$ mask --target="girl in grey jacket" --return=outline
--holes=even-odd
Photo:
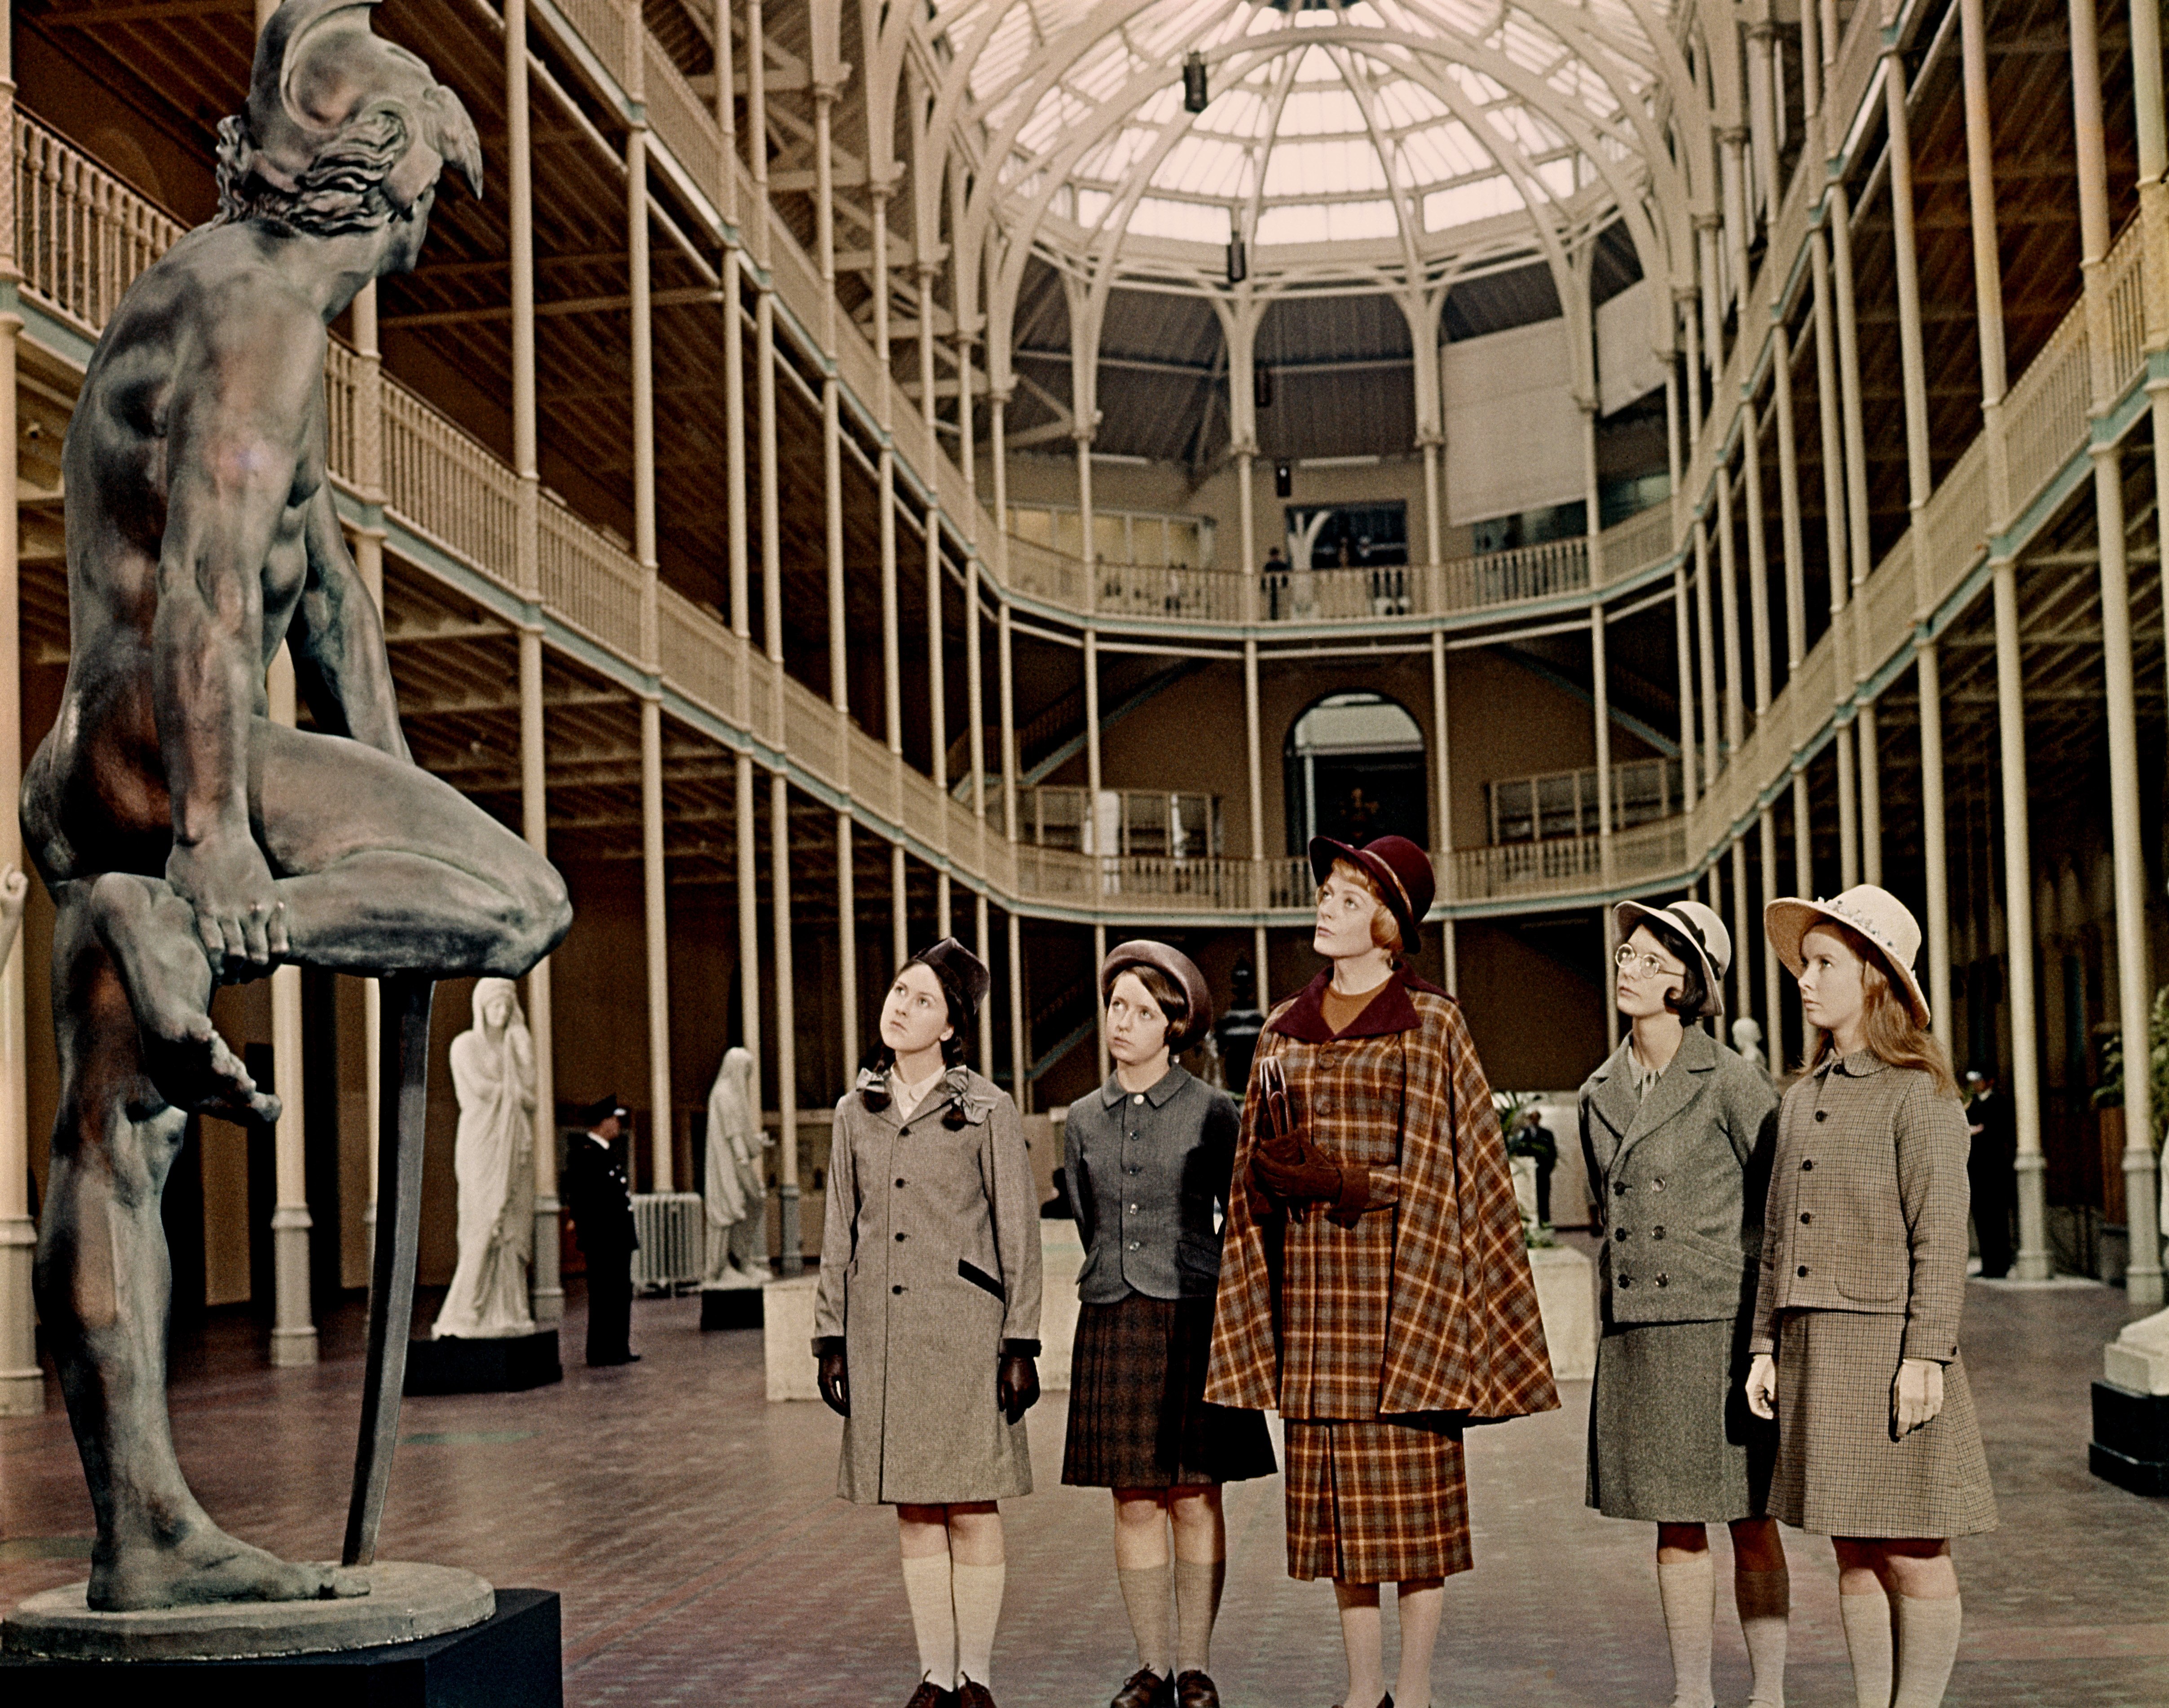
[[[838,1492],[855,1503],[893,1504],[898,1511],[903,1572],[920,1655],[921,1679],[909,1708],[994,1708],[986,1681],[1006,1577],[999,1498],[1031,1492],[1025,1412],[1037,1400],[1042,1262],[1035,1189],[1017,1110],[1010,1097],[963,1065],[990,976],[982,962],[947,937],[906,963],[885,999],[876,1063],[836,1107],[813,1341],[823,1399],[845,1419]]]
[[[1717,1015],[1732,946],[1719,916],[1700,903],[1685,899],[1660,909],[1630,901],[1617,905],[1617,1008],[1632,1023],[1629,1037],[1585,1082],[1578,1099],[1580,1134],[1604,1244],[1600,1262],[1603,1331],[1590,1412],[1587,1501],[1607,1516],[1655,1523],[1658,1581],[1676,1677],[1675,1708],[1711,1708],[1714,1571],[1705,1526],[1727,1523],[1733,1538],[1735,1597],[1754,1672],[1753,1708],[1782,1705],[1790,1593],[1783,1548],[1766,1507],[1776,1432],[1750,1413],[1740,1396],[1776,1100],[1767,1076],[1704,1031],[1702,1021]]]

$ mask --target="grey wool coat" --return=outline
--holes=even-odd
[[[1031,1492],[1031,1476],[1025,1423],[1008,1424],[997,1405],[997,1370],[1005,1348],[1037,1355],[1042,1260],[1034,1181],[1017,1110],[1010,1098],[976,1071],[953,1066],[914,1111],[898,1110],[883,1076],[864,1074],[836,1107],[827,1185],[823,1257],[816,1298],[815,1338],[845,1337],[850,1406],[844,1432],[838,1493],[860,1503],[935,1504],[991,1500]]]
[[[1689,1026],[1673,1059],[1644,1098],[1636,1097],[1626,1041],[1585,1081],[1578,1097],[1580,1135],[1604,1241],[1599,1267],[1607,1321],[1618,1324],[1744,1320],[1753,1306],[1761,1244],[1763,1204],[1776,1139],[1777,1101],[1767,1077],[1751,1064],[1696,1026]]]

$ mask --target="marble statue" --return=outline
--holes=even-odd
[[[559,876],[515,834],[412,761],[401,731],[379,613],[349,555],[325,465],[327,328],[365,284],[414,265],[445,165],[479,193],[482,157],[472,120],[420,60],[372,34],[368,0],[286,0],[262,29],[244,111],[219,126],[219,212],[141,275],[114,314],[89,363],[63,449],[72,650],[59,716],[25,771],[21,810],[27,848],[56,905],[52,985],[61,1080],[35,1294],[84,1467],[97,1525],[87,1600],[97,1610],[361,1594],[364,1573],[282,1560],[224,1534],[195,1498],[173,1452],[165,1396],[170,1270],[158,1206],[189,1112],[268,1121],[278,1110],[211,1023],[213,989],[291,963],[385,979],[386,1129],[380,1146],[380,1230],[346,1566],[370,1565],[391,1463],[413,1276],[429,993],[436,978],[521,975],[565,935],[571,912]],[[293,729],[268,718],[266,669],[284,644],[314,728]]]
[[[1772,1081],[1772,1074],[1762,1046],[1763,1033],[1759,1022],[1751,1017],[1743,1016],[1734,1020],[1730,1028],[1733,1048],[1736,1053],[1760,1070],[1766,1081]]]
[[[710,1287],[750,1287],[764,1285],[771,1278],[767,1257],[767,1193],[763,1151],[775,1142],[763,1131],[753,1100],[754,1058],[743,1046],[733,1046],[726,1051],[708,1099],[704,1193],[707,1232],[704,1285]]]
[[[432,1331],[434,1337],[508,1337],[535,1332],[528,1288],[534,1236],[533,1117],[536,1102],[534,1045],[512,982],[498,977],[477,979],[472,995],[472,1028],[454,1038],[448,1054],[460,1113],[454,1147],[457,1187],[457,1260],[451,1284]]]

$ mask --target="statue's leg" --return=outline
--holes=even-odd
[[[164,1393],[172,1271],[159,1213],[163,1192],[186,1120],[154,1087],[120,975],[93,922],[87,883],[58,886],[54,953],[55,1006],[61,1082],[36,1270],[36,1301],[56,1362],[98,1524],[88,1599],[93,1607],[111,1610],[220,1601],[299,1599],[361,1590],[322,1567],[288,1564],[224,1535],[198,1505],[177,1465]]]
[[[257,833],[277,878],[291,961],[349,973],[520,976],[562,939],[571,916],[562,879],[525,842],[445,783],[410,765],[351,741],[257,722],[250,788]],[[160,878],[110,873],[99,881],[93,901],[99,933],[117,962],[160,1090],[178,1106],[237,1118],[275,1119],[277,1102],[258,1091],[211,1025],[207,1011],[214,979],[195,929],[193,910]],[[227,966],[226,976],[263,970]]]

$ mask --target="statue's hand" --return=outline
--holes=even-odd
[[[266,859],[253,839],[246,834],[219,835],[190,845],[176,841],[167,862],[166,880],[195,910],[197,931],[215,976],[224,976],[228,961],[248,961],[260,968],[289,952],[285,904],[278,897]]]
[[[9,863],[0,875],[0,922],[19,921],[25,903],[29,887],[28,876],[18,867]]]

